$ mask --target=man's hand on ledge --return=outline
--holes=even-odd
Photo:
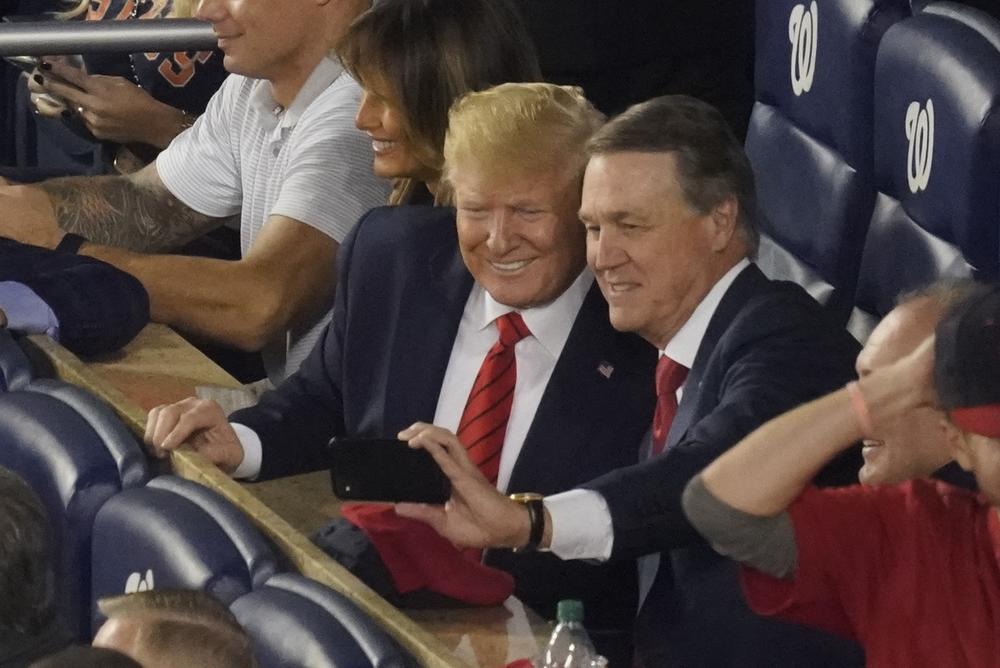
[[[467,456],[465,448],[454,434],[447,430],[424,423],[417,423],[399,433],[398,438],[408,441],[410,446],[427,450],[439,465],[452,484],[452,497],[444,506],[404,503],[396,505],[397,514],[426,522],[457,546],[478,548],[493,547],[515,548],[528,544],[530,529],[529,515],[524,506],[511,500],[496,489],[483,475]]]
[[[15,185],[2,185],[0,191],[0,237],[6,237],[24,243],[51,249],[54,249],[65,234],[57,225],[53,208],[47,194],[38,187]]]
[[[219,404],[211,400],[205,400],[192,397],[173,404],[156,406],[148,414],[144,440],[150,447],[151,454],[159,458],[164,458],[173,450],[187,443],[228,474],[234,473],[244,458],[243,447]]]

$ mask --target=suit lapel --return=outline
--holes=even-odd
[[[510,491],[544,491],[553,486],[554,481],[545,474],[562,469],[572,470],[575,449],[595,432],[594,426],[602,423],[608,413],[649,408],[623,388],[636,373],[647,377],[654,352],[637,339],[634,351],[615,344],[617,334],[608,321],[607,313],[608,307],[595,282],[586,297],[544,392],[513,470],[509,486]],[[643,367],[643,352],[648,359]]]
[[[384,417],[386,431],[398,430],[418,421],[433,422],[440,391],[454,341],[472,285],[472,278],[463,263],[454,234],[449,239],[452,243],[437,248],[421,272],[417,272],[416,279],[401,287],[392,353]]]
[[[699,403],[699,388],[702,377],[718,343],[745,304],[760,288],[768,280],[755,264],[751,264],[738,275],[724,295],[710,321],[698,350],[695,360],[684,385],[683,395],[668,435],[665,451],[680,442],[696,417],[696,409]]]

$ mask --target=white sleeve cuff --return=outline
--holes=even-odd
[[[550,550],[561,559],[589,559],[605,561],[610,558],[613,546],[613,524],[606,501],[599,493],[589,490],[576,489],[546,497],[543,502],[551,517],[552,523],[552,537]]]
[[[250,428],[244,425],[236,423],[230,423],[235,432],[243,449],[244,456],[240,464],[231,475],[231,478],[253,480],[259,476],[262,460],[262,445],[258,434]]]

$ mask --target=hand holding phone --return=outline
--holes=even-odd
[[[329,447],[331,478],[335,495],[342,500],[427,503],[432,504],[443,504],[451,497],[451,483],[426,450],[410,448],[406,442],[393,439],[351,438],[338,437],[331,440]]]

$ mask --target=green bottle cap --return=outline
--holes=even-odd
[[[558,602],[557,611],[557,618],[558,622],[582,622],[584,617],[583,603],[578,600],[566,599]]]

